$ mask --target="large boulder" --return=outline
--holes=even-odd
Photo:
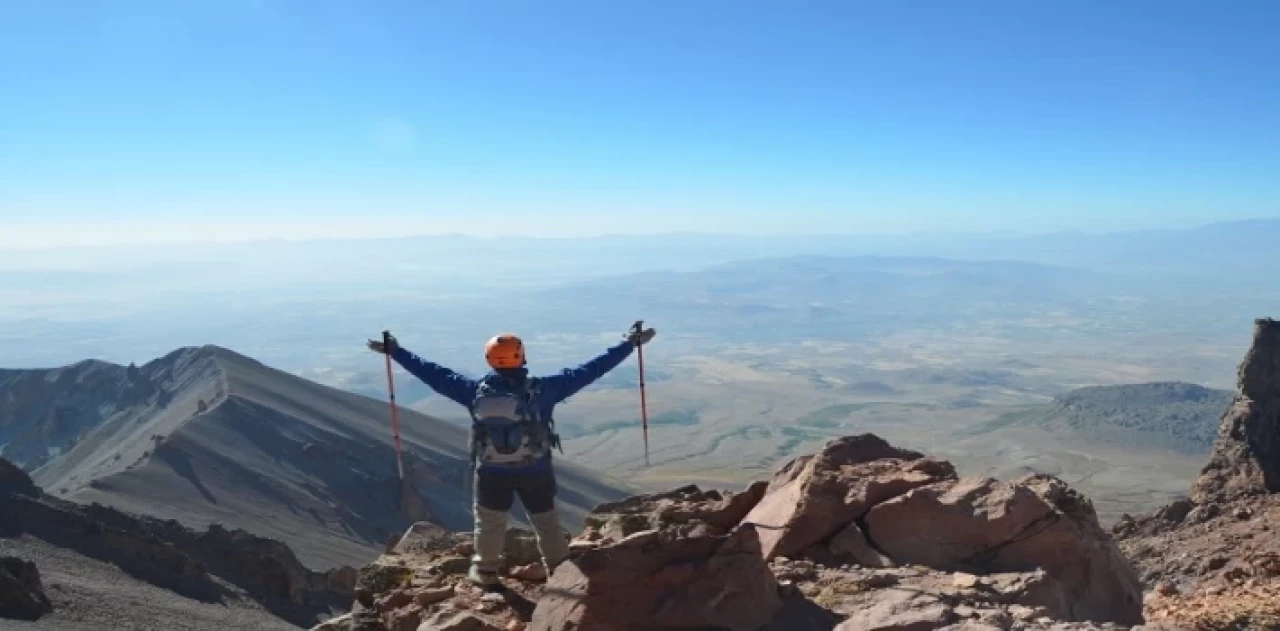
[[[893,447],[875,435],[866,434],[832,440],[818,454],[794,459],[775,474],[763,498],[744,518],[743,523],[754,525],[760,532],[762,554],[767,558],[796,556],[812,546],[833,536],[864,515],[875,505],[916,488],[955,479],[955,468],[949,463],[924,456],[917,452]]]
[[[774,576],[762,557],[758,532],[748,525],[724,536],[704,535],[687,536],[676,528],[638,532],[619,542],[590,550],[556,568],[533,614],[529,631],[628,631],[632,629],[687,628],[722,629],[728,631],[756,631],[767,625],[782,606]]]
[[[1041,569],[1055,580],[1068,595],[1052,613],[1061,620],[1140,624],[1142,620],[1142,591],[1136,573],[1098,522],[1092,504],[1054,477],[1032,474],[1012,483],[980,478],[969,478],[921,487],[872,507],[865,520],[868,538],[881,551],[899,563],[916,564],[941,569],[965,569],[980,572],[1025,572]]]
[[[45,595],[38,570],[34,563],[14,557],[1,557],[0,562],[0,618],[27,620],[35,620],[52,611],[51,601]]]

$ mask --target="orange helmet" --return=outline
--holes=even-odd
[[[485,345],[485,357],[489,365],[496,369],[506,369],[522,367],[525,363],[525,355],[522,340],[514,334],[500,334],[491,338]]]

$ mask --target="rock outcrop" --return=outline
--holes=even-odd
[[[571,557],[545,580],[527,532],[509,536],[504,566],[506,593],[488,594],[464,581],[471,552],[470,535],[419,524],[404,534],[389,553],[362,570],[354,611],[322,629],[480,629],[558,631],[607,631],[697,629],[780,631],[979,629],[1117,629],[1142,623],[1142,595],[1136,575],[1098,522],[1090,503],[1054,477],[1033,475],[1011,482],[957,477],[952,464],[893,446],[871,434],[831,440],[820,452],[788,462],[768,483],[759,482],[738,493],[707,491],[691,486],[600,505],[586,518],[587,529],[571,542]]]
[[[1222,420],[1212,455],[1192,489],[1190,498],[1198,503],[1280,492],[1280,321],[1259,318],[1256,322],[1253,342],[1238,370],[1238,387],[1234,400]]]
[[[52,605],[45,594],[38,570],[34,563],[14,557],[0,557],[0,618],[27,620],[35,620],[52,611]]]
[[[1280,629],[1280,321],[1257,320],[1253,344],[1239,367],[1236,397],[1224,415],[1212,455],[1186,498],[1139,517],[1124,516],[1112,529],[1122,549],[1135,566],[1144,585],[1152,591],[1147,602],[1148,618],[1198,629]]]
[[[878,437],[865,435],[832,441],[818,454],[795,459],[781,468],[774,476],[763,498],[746,517],[744,522],[756,525],[761,532],[762,550],[766,558],[796,556],[862,518],[873,506],[917,488],[945,480],[955,480],[955,470],[949,463],[924,457],[919,453],[895,448]]]
[[[28,497],[38,497],[41,492],[26,472],[8,460],[0,457],[0,495],[10,495]]]

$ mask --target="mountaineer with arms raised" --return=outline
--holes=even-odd
[[[625,335],[625,339],[598,357],[578,367],[543,377],[529,376],[523,343],[516,335],[504,334],[491,338],[485,345],[485,357],[492,371],[477,380],[423,359],[400,346],[388,335],[387,342],[370,340],[367,346],[376,352],[387,353],[402,367],[438,393],[467,408],[472,415],[471,454],[475,477],[474,492],[475,552],[469,578],[482,586],[498,585],[499,558],[503,548],[509,512],[518,493],[536,533],[539,546],[548,574],[567,558],[568,551],[555,508],[556,481],[552,465],[552,449],[560,446],[553,424],[554,407],[613,370],[638,347],[650,341],[656,333],[637,324]]]

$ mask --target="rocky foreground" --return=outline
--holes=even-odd
[[[316,630],[475,631],[487,630],[580,631],[697,629],[739,631],[990,629],[1121,629],[1143,624],[1143,593],[1136,573],[1098,521],[1090,502],[1056,478],[1034,474],[1012,482],[959,477],[950,463],[890,445],[873,434],[834,439],[821,452],[789,462],[769,480],[732,494],[690,487],[599,505],[588,518],[586,530],[572,541],[573,556],[547,579],[531,534],[517,530],[509,532],[506,558],[507,592],[489,595],[463,581],[472,551],[470,536],[419,523],[382,557],[360,571],[354,612],[319,626]]]

